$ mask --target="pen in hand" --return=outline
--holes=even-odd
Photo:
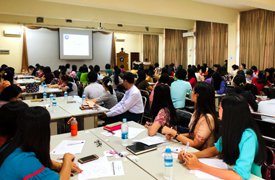
[[[185,147],[184,152],[186,154],[189,148],[190,143],[188,141]]]

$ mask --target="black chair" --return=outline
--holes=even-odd
[[[123,93],[119,91],[114,91],[116,92],[116,96],[119,103],[124,96],[124,93]]]
[[[189,130],[188,126],[190,122],[192,115],[193,114],[185,110],[176,109],[177,121],[177,129],[179,133],[185,133],[189,132]]]
[[[140,89],[141,95],[146,98],[146,103],[144,105],[145,110],[144,108],[144,110],[143,119],[141,123],[143,124],[147,121],[149,120],[151,123],[152,119],[150,116],[150,103],[149,99],[150,93],[148,91]]]
[[[265,118],[263,117],[275,118],[272,116],[266,115],[258,113],[252,113],[254,118],[261,132],[262,136],[265,141],[266,146],[267,150],[267,158],[263,165],[262,166],[262,174],[264,179],[270,180],[275,179],[275,132],[275,121],[273,122],[272,118],[270,121],[266,120],[263,120],[262,117]]]

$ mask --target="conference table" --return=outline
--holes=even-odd
[[[14,80],[14,84],[24,85],[34,83],[40,84],[42,82],[40,80],[32,79],[16,79],[18,80]]]
[[[62,120],[72,117],[76,117],[78,124],[79,129],[88,129],[92,128],[97,127],[98,120],[97,116],[101,113],[109,111],[109,110],[99,105],[96,105],[96,108],[85,110],[81,110],[80,107],[82,103],[82,99],[78,96],[68,96],[66,100],[64,97],[55,97],[57,104],[57,106],[53,108],[51,105],[51,101],[48,97],[46,102],[43,101],[43,99],[23,100],[23,101],[31,107],[36,106],[40,106],[44,107],[49,111],[51,118],[51,133],[52,135],[57,134],[57,124],[61,122],[62,124]]]
[[[18,75],[15,75],[14,79],[33,79],[36,77],[32,75],[16,74]]]
[[[34,99],[38,97],[39,95],[43,96],[41,95],[45,92],[46,92],[48,97],[50,93],[51,94],[61,94],[62,92],[62,90],[58,88],[54,88],[44,87],[41,85],[40,84],[39,89],[37,92],[33,92],[27,93],[29,92],[23,92],[22,94],[22,98],[25,99]],[[23,91],[27,88],[24,86],[20,86],[20,87]],[[31,98],[28,98],[29,97]]]
[[[174,141],[168,141],[158,146],[157,150],[149,152],[135,156],[130,153],[126,156],[132,163],[141,168],[146,172],[156,179],[163,179],[164,166],[163,163],[163,154],[166,147],[170,147],[174,149],[183,149],[186,147],[182,143]],[[113,135],[109,136],[105,135],[106,131],[102,127],[98,127],[90,130],[90,132],[100,139],[103,142],[109,145],[113,149],[114,149],[118,152],[124,152],[128,150],[122,145],[121,139]],[[179,162],[176,157],[174,159],[173,170],[173,179],[176,180],[186,179],[191,180],[200,179],[192,173],[181,164]],[[147,130],[144,126],[141,125],[132,121],[128,122],[129,127],[144,129],[142,132],[132,139],[128,139],[128,145],[132,144],[135,140],[139,140],[143,138],[148,137]],[[188,152],[196,152],[197,150],[189,146]],[[253,180],[262,179],[251,174],[251,179]],[[139,179],[139,176],[136,172],[135,179]],[[164,137],[162,134],[156,134],[160,137]]]
[[[98,155],[99,157],[103,157],[104,155],[104,151],[108,151],[112,149],[108,144],[103,141],[101,141],[101,145],[99,147],[96,142],[100,139],[94,135],[90,130],[82,130],[84,131],[79,131],[77,136],[76,137],[72,137],[69,133],[58,135],[51,136],[51,142],[50,147],[51,151],[63,140],[85,140],[85,143],[82,151],[81,154],[75,154],[76,158],[75,162],[77,162],[77,159],[94,154]],[[147,180],[156,179],[146,172],[141,168],[137,166],[131,161],[126,157],[122,157],[116,158],[112,157],[108,157],[108,161],[122,161],[122,163],[124,171],[124,175],[122,176],[116,176],[100,178],[101,179],[127,180],[133,179],[132,180],[139,178],[140,179]],[[59,159],[63,157],[62,155],[51,154],[51,158],[56,161],[61,162]],[[78,175],[74,175],[76,176],[71,177],[71,179],[78,179]]]

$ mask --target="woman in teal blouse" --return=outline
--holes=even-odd
[[[77,165],[73,161],[74,155],[66,153],[63,158],[63,164],[54,161],[50,159],[50,115],[46,109],[42,107],[30,107],[25,110],[20,116],[18,120],[18,128],[15,136],[8,141],[5,145],[0,148],[0,180],[21,179],[41,179],[48,180],[69,179],[72,171],[79,172],[81,171]],[[54,172],[58,171],[59,173]]]
[[[251,173],[257,176],[261,177],[261,165],[264,161],[266,156],[265,151],[265,147],[259,131],[256,124],[251,115],[247,101],[241,95],[230,95],[223,98],[223,99],[219,108],[219,114],[222,124],[221,136],[215,144],[215,146],[196,153],[187,153],[181,152],[179,155],[179,159],[183,161],[185,166],[189,169],[195,169],[200,170],[223,179],[249,179]],[[212,157],[217,155],[221,154],[223,161],[232,167],[228,170],[211,167],[198,161],[198,158]]]

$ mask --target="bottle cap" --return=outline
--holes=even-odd
[[[123,123],[126,123],[127,121],[127,119],[125,118],[123,118]]]
[[[170,148],[166,148],[165,151],[165,153],[171,153],[171,149]]]

